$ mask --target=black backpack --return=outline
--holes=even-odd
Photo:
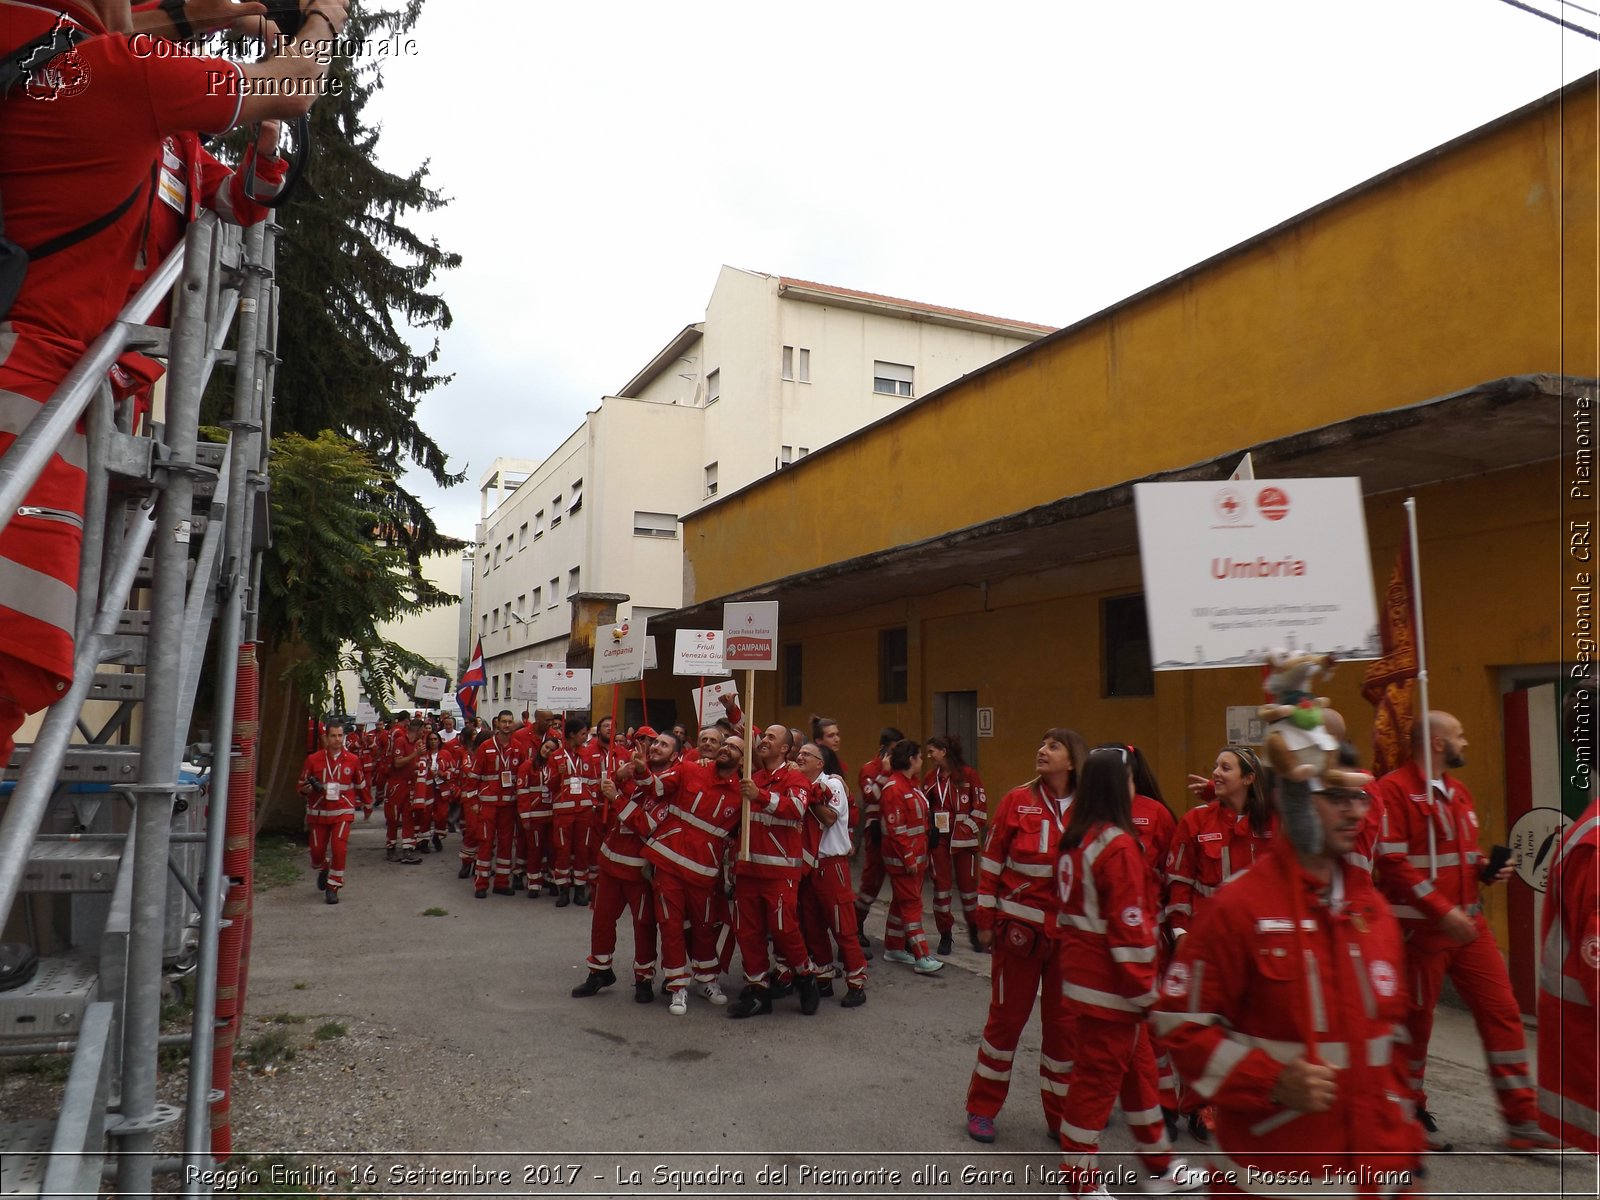
[[[30,262],[50,256],[84,241],[116,223],[133,206],[144,186],[142,182],[114,209],[78,227],[30,249],[24,248],[5,237],[3,203],[0,203],[0,320],[5,317],[20,291]],[[46,63],[93,35],[88,31],[70,23],[63,16],[49,32],[27,42],[0,60],[0,102],[8,100],[13,90],[26,82],[35,63]]]

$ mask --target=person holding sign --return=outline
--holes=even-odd
[[[1186,1084],[1217,1108],[1216,1139],[1232,1181],[1211,1176],[1213,1197],[1265,1190],[1309,1194],[1331,1182],[1330,1195],[1416,1195],[1425,1136],[1404,1100],[1395,1042],[1405,1010],[1404,951],[1399,925],[1367,873],[1347,860],[1371,800],[1357,789],[1310,790],[1308,784],[1286,780],[1279,785],[1285,832],[1248,871],[1211,897],[1164,974],[1152,1022]]]
[[[306,797],[312,868],[318,872],[317,887],[325,892],[325,903],[338,904],[338,893],[343,888],[349,835],[358,801],[365,820],[371,817],[372,800],[365,772],[358,757],[345,748],[345,734],[342,727],[330,724],[324,732],[323,749],[307,757],[302,770],[299,792]]]
[[[922,760],[917,742],[904,738],[889,748],[888,758],[891,774],[880,795],[880,817],[882,824],[882,859],[892,889],[884,943],[884,960],[909,965],[919,974],[936,974],[945,964],[931,954],[922,926],[922,887],[928,864],[930,815],[927,799],[918,785]]]
[[[934,920],[940,937],[937,953],[945,956],[953,951],[952,886],[959,890],[962,908],[973,950],[978,950],[975,914],[977,898],[977,863],[983,823],[987,820],[987,803],[980,776],[964,762],[960,740],[953,735],[936,735],[927,741],[925,757],[931,768],[924,776],[922,786],[929,803],[934,826],[930,834],[930,866],[934,882]]]
[[[721,907],[717,890],[729,837],[741,825],[741,773],[745,744],[732,736],[721,745],[713,763],[681,767],[679,792],[653,827],[649,813],[642,816],[650,833],[641,856],[653,866],[657,921],[660,937],[664,987],[670,995],[672,1016],[685,1015],[691,978],[690,954],[693,958],[693,979],[698,991],[715,1005],[728,1003],[717,982],[717,923]]]
[[[1048,1127],[1054,1136],[1060,1125],[1060,1098],[1065,1095],[1071,1050],[1070,1028],[1065,1008],[1056,916],[1061,905],[1055,878],[1058,848],[1077,783],[1077,770],[1088,754],[1084,739],[1075,731],[1059,727],[1047,730],[1035,755],[1036,778],[1004,795],[989,826],[981,859],[977,915],[980,945],[992,947],[991,1002],[967,1096],[967,1132],[972,1139],[989,1144],[997,1138],[994,1121],[1006,1101],[1017,1044],[1037,998],[1041,996],[1042,1042],[1040,1060],[1041,1094]]]
[[[750,817],[749,853],[734,864],[734,930],[744,967],[746,986],[738,1001],[728,1008],[730,1018],[744,1018],[770,1012],[768,940],[793,972],[803,1014],[814,1015],[820,1004],[820,992],[799,923],[798,888],[802,865],[803,829],[810,796],[810,781],[786,761],[792,740],[789,728],[777,724],[767,727],[755,754],[760,766],[741,786],[741,795]]]

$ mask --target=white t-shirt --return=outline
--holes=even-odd
[[[823,773],[818,779],[830,793],[829,806],[838,814],[838,819],[830,826],[825,827],[822,833],[818,851],[819,857],[827,857],[851,854],[851,841],[849,825],[849,797],[847,787],[839,777]]]

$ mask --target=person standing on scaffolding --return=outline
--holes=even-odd
[[[316,44],[341,34],[347,17],[344,0],[308,2],[298,40],[264,62],[240,65],[224,58],[137,52],[133,29],[129,0],[63,0],[46,8],[16,0],[0,0],[0,63],[22,77],[0,106],[0,186],[7,240],[0,250],[0,462],[95,338],[115,320],[127,297],[160,176],[163,142],[170,136],[300,116],[309,111],[330,64]],[[80,428],[59,445],[0,534],[0,764],[9,760],[23,720],[63,696],[74,675],[74,629],[87,465],[87,440]],[[227,6],[223,24],[258,7]],[[215,9],[215,0],[191,0],[197,7]]]

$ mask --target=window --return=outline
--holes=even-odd
[[[781,447],[779,462],[781,466],[787,466],[791,464],[794,459],[794,448],[788,444]]]
[[[498,631],[500,624],[500,610],[497,606],[492,612],[492,617],[491,632]]]
[[[799,457],[805,457],[811,452],[809,448],[802,446],[798,448],[798,453]]]
[[[536,587],[532,589],[531,598],[530,615],[536,618],[540,609],[543,592],[542,587]]]
[[[522,617],[526,609],[527,594],[518,595],[514,612],[519,618]]]
[[[666,538],[676,538],[678,534],[678,520],[675,514],[635,511],[633,530],[635,536]]]
[[[524,523],[519,527],[518,538],[518,550],[525,548],[527,543],[529,527],[528,523]]]
[[[1104,697],[1154,696],[1154,688],[1145,602],[1142,594],[1103,599],[1101,606],[1101,622],[1103,633]]]
[[[544,510],[539,510],[536,514],[535,518],[534,539],[536,541],[544,535],[545,529],[545,514]]]
[[[583,501],[583,483],[582,478],[574,481],[572,485],[570,502],[567,510],[569,515],[575,514],[581,509]]]
[[[810,383],[810,349],[800,348],[798,352],[798,363],[797,378],[800,383]]]
[[[879,631],[879,703],[902,703],[908,699],[908,675],[907,662],[908,644],[906,627]]]
[[[485,548],[482,555],[481,566],[482,573],[487,575],[490,569],[491,564],[489,550]]]
[[[714,462],[705,466],[704,470],[705,480],[705,493],[706,497],[716,496],[718,489],[718,464]]]
[[[493,567],[498,568],[501,562],[501,557],[502,549],[501,545],[497,543],[494,547],[493,552]]]
[[[560,601],[559,588],[559,578],[551,578],[548,585],[549,593],[549,600],[548,607],[553,608],[557,607]]]
[[[720,399],[720,369],[708,373],[706,377],[707,395],[706,404],[710,405]]]
[[[803,656],[801,643],[790,643],[782,646],[782,704],[789,706],[797,706],[803,704]]]
[[[781,372],[782,380],[793,381],[795,377],[794,371],[795,361],[794,346],[782,346]]]
[[[481,618],[480,635],[487,635],[489,631],[488,625],[489,619],[488,614],[481,614]]]
[[[550,527],[552,530],[560,525],[562,519],[563,505],[563,495],[558,493],[553,499],[551,503],[551,508]]]
[[[569,598],[577,595],[580,591],[580,567],[575,567],[570,570],[568,578],[568,586],[567,590]]]
[[[496,676],[491,677],[491,688],[492,694],[491,699],[497,702],[500,698],[500,678],[497,674]]]
[[[907,365],[877,361],[874,365],[873,392],[881,394],[906,397],[913,397],[914,367]]]

